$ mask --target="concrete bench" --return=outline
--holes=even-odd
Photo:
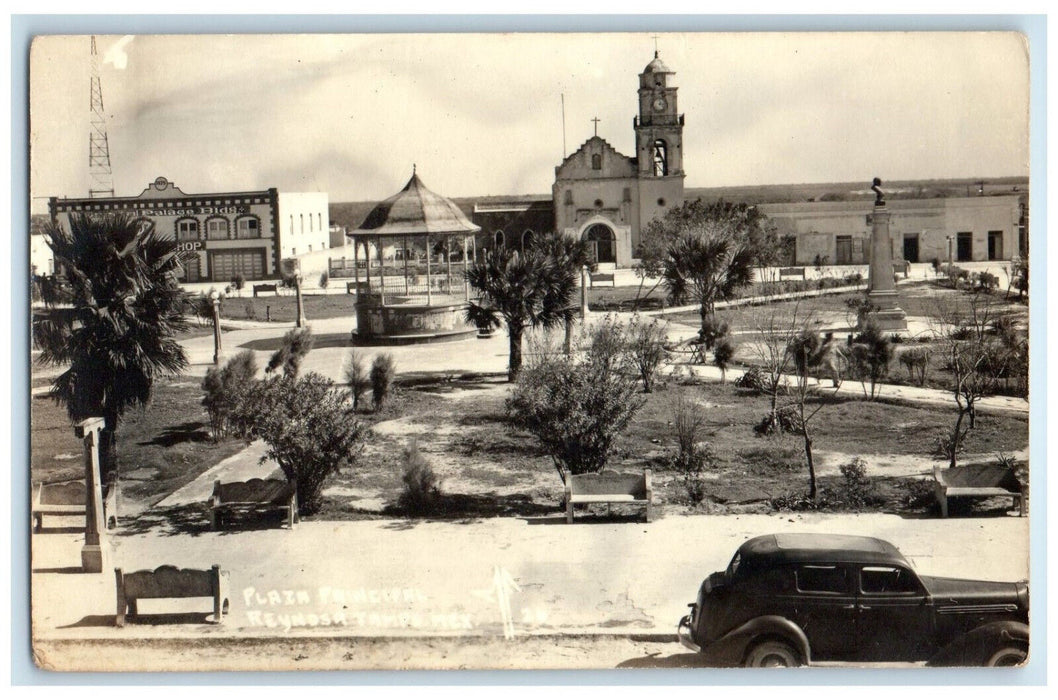
[[[646,521],[651,522],[652,487],[650,470],[646,469],[642,474],[634,474],[611,472],[603,472],[591,474],[567,475],[565,486],[566,523],[573,524],[574,504],[613,503],[640,505],[645,506]]]
[[[214,480],[214,489],[209,502],[210,526],[215,530],[232,515],[251,515],[267,512],[281,511],[291,529],[299,519],[295,484],[284,480],[255,478],[247,481],[222,483],[218,480]]]
[[[1020,516],[1024,516],[1025,511],[1024,492],[1012,468],[996,465],[966,465],[942,470],[939,464],[935,464],[933,470],[935,495],[943,517],[948,517],[948,497],[974,497],[978,498],[999,497],[1010,497],[1018,507]]]
[[[779,280],[781,281],[789,279],[795,279],[806,280],[806,272],[804,267],[788,267],[779,269]]]
[[[87,491],[85,481],[81,480],[73,480],[63,482],[41,483],[35,491],[31,511],[34,532],[42,532],[44,515],[55,516],[85,516]],[[111,485],[104,500],[104,526],[110,529],[117,527],[117,505],[118,487],[116,483]]]
[[[598,283],[605,282],[609,282],[611,287],[615,287],[615,274],[611,273],[592,273],[590,276],[590,286],[593,287]]]
[[[270,292],[277,296],[278,296],[278,286],[275,284],[255,284],[253,287],[253,295],[256,299],[260,293]]]
[[[347,282],[346,285],[347,294],[355,294],[359,295],[368,293],[368,287],[366,282],[357,282]]]
[[[181,569],[167,564],[152,570],[144,570],[125,574],[121,568],[115,568],[117,600],[116,625],[122,628],[125,624],[127,616],[138,616],[138,601],[142,599],[161,599],[207,597],[213,598],[213,624],[220,623],[229,610],[230,577],[228,571],[221,571],[219,565],[213,565],[209,570]]]

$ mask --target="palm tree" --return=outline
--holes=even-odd
[[[704,220],[679,232],[668,247],[662,270],[662,279],[673,302],[677,304],[691,298],[699,304],[701,321],[701,336],[704,341],[712,338],[711,328],[715,325],[715,302],[732,297],[736,291],[752,282],[756,254],[748,239],[737,228],[720,221]]]
[[[652,220],[645,229],[637,251],[640,260],[636,274],[660,277],[673,303],[681,303],[690,298],[699,303],[702,320],[702,338],[708,350],[718,335],[712,332],[715,301],[732,297],[736,290],[752,282],[754,265],[761,269],[777,261],[781,245],[775,229],[757,207],[742,203],[733,203],[720,200],[709,204],[698,199],[670,209],[662,218]]]
[[[548,234],[535,241],[533,246],[522,253],[509,248],[501,248],[488,252],[482,261],[473,263],[466,273],[467,282],[480,294],[478,298],[470,302],[466,314],[467,321],[481,328],[495,329],[505,322],[509,338],[509,381],[514,381],[522,365],[522,339],[526,328],[554,328],[575,316],[574,301],[580,267],[587,262],[587,245],[560,234]]]
[[[45,229],[56,263],[56,289],[44,299],[46,309],[34,312],[32,333],[42,364],[67,368],[53,381],[52,396],[66,407],[71,420],[79,421],[92,416],[103,416],[106,424],[100,436],[100,457],[103,483],[110,483],[117,473],[115,435],[119,419],[129,407],[148,403],[156,378],[181,372],[189,364],[184,350],[172,336],[187,327],[184,314],[188,300],[176,280],[178,261],[174,242],[142,230],[130,217],[120,214],[71,216],[69,231],[53,223]]]

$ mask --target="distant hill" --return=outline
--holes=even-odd
[[[873,198],[869,183],[865,180],[860,182],[794,184],[701,188],[687,188],[684,196],[689,200],[700,198],[706,201],[724,200],[751,204],[823,201],[848,201]],[[983,195],[1020,194],[1028,192],[1029,181],[1028,177],[1000,177],[927,180],[887,181],[882,185],[888,199],[927,199],[976,196],[983,181]],[[329,209],[331,222],[351,229],[359,226],[377,202],[331,202]],[[452,199],[469,218],[475,205],[514,200],[521,201],[551,201],[551,194],[534,195],[490,196],[458,198]]]

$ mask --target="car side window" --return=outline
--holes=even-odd
[[[909,594],[918,592],[919,586],[914,576],[907,570],[899,567],[877,566],[864,566],[860,572],[860,589],[862,593],[873,594],[900,593]]]
[[[796,568],[796,582],[798,591],[802,592],[839,594],[848,592],[847,574],[845,568],[834,565],[803,565]]]

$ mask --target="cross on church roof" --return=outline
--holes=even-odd
[[[658,43],[659,35],[655,34],[656,35],[652,35],[652,39],[654,40],[655,46],[655,58],[658,58]]]
[[[590,120],[595,123],[594,124],[594,135],[597,136],[597,127],[600,120],[600,119],[596,117]]]

